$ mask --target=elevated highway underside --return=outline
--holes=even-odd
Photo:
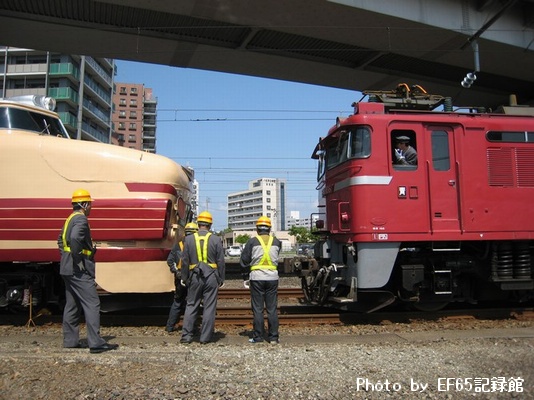
[[[419,84],[432,93],[453,97],[455,105],[493,107],[508,103],[509,94],[516,94],[520,104],[534,104],[534,2],[530,0],[444,0],[437,2],[418,0],[399,0],[392,2],[353,0],[300,0],[278,1],[242,0],[101,0],[5,0],[0,3],[0,45],[128,60],[265,77],[356,90],[387,90],[395,88],[398,83]],[[475,83],[468,90],[459,85],[466,74],[476,69],[480,66]]]

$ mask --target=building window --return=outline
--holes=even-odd
[[[129,125],[129,129],[132,130],[136,130],[136,123],[130,123]]]
[[[126,99],[121,98],[120,100],[119,98],[119,105],[122,106],[126,106]]]
[[[266,202],[270,203],[271,202],[271,198],[267,198],[266,201]]]
[[[137,87],[131,87],[130,92],[133,95],[137,95],[138,93]]]
[[[122,95],[126,95],[127,94],[126,87],[120,87],[120,91],[118,92]]]
[[[137,112],[135,111],[130,111],[130,118],[132,119],[136,119],[137,117]]]
[[[136,142],[136,135],[132,134],[130,134],[129,137],[129,142]]]
[[[119,122],[119,124],[118,129],[121,130],[125,130],[125,123],[123,122]]]
[[[119,118],[126,118],[126,111],[124,110],[120,110],[119,113]]]
[[[266,193],[267,195],[271,195],[271,191],[269,190],[267,190]]]
[[[131,99],[130,102],[130,106],[137,106],[137,99]]]

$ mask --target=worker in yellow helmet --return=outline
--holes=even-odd
[[[97,248],[93,245],[88,219],[92,206],[92,197],[86,189],[79,189],[73,192],[71,200],[73,210],[72,214],[68,217],[58,238],[58,245],[61,256],[60,267],[60,273],[65,284],[65,290],[66,302],[63,315],[63,348],[78,348],[83,347],[80,341],[79,327],[82,310],[85,318],[87,333],[87,342],[91,353],[99,353],[116,349],[119,345],[107,343],[100,334],[100,300],[96,289],[95,274],[95,265],[94,256]]]
[[[182,313],[185,309],[187,290],[186,286],[181,284],[181,267],[182,263],[181,259],[184,246],[183,239],[174,245],[167,259],[167,263],[171,272],[174,276],[175,282],[175,290],[173,303],[171,305],[168,318],[166,325],[166,332],[171,333],[175,330],[175,326],[179,320]],[[197,224],[193,222],[190,222],[185,225],[185,236],[187,236],[198,232],[198,228]]]
[[[271,235],[271,219],[265,216],[261,216],[256,223],[257,236],[248,240],[241,255],[240,263],[243,271],[244,287],[250,289],[251,295],[251,303],[253,314],[253,336],[249,339],[250,343],[264,342],[265,332],[263,310],[266,309],[268,326],[267,335],[267,340],[273,344],[279,343],[279,324],[277,312],[277,295],[279,280],[277,266],[282,244],[278,239]]]
[[[187,301],[183,324],[181,343],[185,344],[192,343],[194,326],[201,303],[203,303],[202,323],[199,343],[204,344],[212,340],[214,329],[218,290],[224,283],[225,275],[225,267],[224,252],[221,238],[210,232],[213,221],[212,215],[205,211],[200,213],[197,219],[198,232],[185,237],[182,261],[182,280],[188,287]]]

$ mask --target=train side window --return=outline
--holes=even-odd
[[[435,171],[446,171],[450,170],[450,155],[449,146],[448,133],[445,131],[436,130],[431,132],[432,159],[433,167]]]
[[[414,130],[401,129],[391,130],[391,154],[393,166],[394,169],[399,170],[408,171],[417,170],[417,161],[418,157],[417,152],[416,134]]]
[[[534,142],[534,132],[522,131],[489,131],[486,135],[487,140],[491,142],[517,143]]]

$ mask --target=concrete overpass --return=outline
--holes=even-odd
[[[454,97],[456,105],[482,105],[493,107],[508,102],[509,93],[517,94],[520,104],[534,104],[534,0],[446,0],[436,1],[414,0],[269,0],[2,0],[0,4],[0,44],[4,45],[120,59],[273,78],[355,90],[391,90],[399,83],[420,84],[430,92]],[[462,88],[460,83],[466,74],[475,70],[478,78],[469,90]]]

